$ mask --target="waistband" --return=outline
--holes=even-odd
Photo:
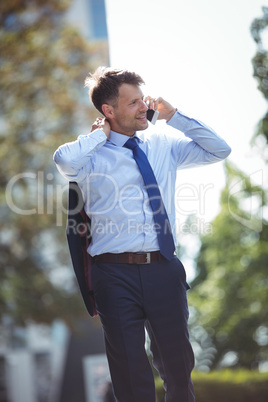
[[[148,264],[154,261],[158,261],[165,258],[160,254],[160,251],[155,251],[151,252],[139,253],[127,252],[115,254],[113,253],[106,253],[94,256],[94,261],[97,261],[105,263],[114,263],[137,264]]]

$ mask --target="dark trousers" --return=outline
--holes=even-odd
[[[190,378],[194,363],[193,352],[189,341],[188,326],[188,310],[186,294],[188,287],[186,280],[184,267],[175,256],[170,262],[163,260],[144,265],[126,264],[115,264],[95,262],[92,271],[92,280],[97,309],[103,326],[107,355],[115,396],[117,402],[155,402],[155,391],[153,373],[145,349],[145,326],[151,339],[151,349],[153,356],[153,363],[163,380],[166,393],[166,402],[194,402],[193,386]]]

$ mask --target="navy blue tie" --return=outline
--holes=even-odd
[[[169,220],[167,214],[154,173],[148,160],[145,154],[138,145],[135,138],[130,138],[123,146],[130,149],[133,151],[133,156],[139,168],[145,184],[153,214],[157,235],[160,251],[161,255],[170,261],[174,254],[175,246],[171,228]]]

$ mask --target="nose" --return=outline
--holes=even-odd
[[[142,111],[147,111],[148,110],[148,106],[146,102],[143,100],[141,102],[141,107]]]

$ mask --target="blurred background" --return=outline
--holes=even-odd
[[[178,172],[176,200],[178,243],[177,253],[185,265],[191,289],[188,293],[190,314],[190,334],[196,357],[196,369],[193,377],[199,401],[261,401],[268,397],[268,230],[267,226],[268,94],[268,4],[263,0],[188,0],[145,1],[101,0],[2,0],[0,4],[0,297],[0,402],[102,402],[109,393],[109,377],[99,318],[90,319],[82,302],[72,268],[65,235],[68,184],[58,174],[51,157],[58,146],[90,131],[92,123],[97,115],[84,88],[84,78],[100,65],[127,68],[140,74],[146,82],[144,95],[162,96],[180,110],[214,128],[232,146],[232,153],[226,162],[211,166]],[[173,131],[161,121],[148,130]],[[162,402],[163,392],[156,373],[158,402]]]

